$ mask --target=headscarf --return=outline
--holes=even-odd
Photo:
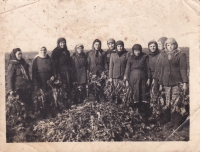
[[[77,52],[77,48],[80,47],[82,47],[83,50],[84,48],[83,44],[78,44],[76,45],[74,51],[75,49],[75,54],[79,54],[78,55],[80,54]],[[81,55],[86,54],[83,52],[79,55]]]
[[[41,56],[40,52],[43,47],[47,52],[47,48],[44,46],[42,47],[41,47],[40,51],[38,53],[34,58],[34,59],[38,57],[39,56],[41,58],[45,58],[49,56],[46,52],[46,54],[45,57]]]
[[[112,50],[109,48],[108,47],[107,54],[116,53],[115,48],[115,43],[116,43],[114,39],[112,38],[111,38],[107,40],[107,45],[110,43],[114,43],[114,48]]]
[[[124,42],[120,40],[116,42],[116,48],[119,44],[120,45],[124,48]]]
[[[100,46],[99,50],[97,51],[101,50],[101,41],[99,39],[95,39],[93,42],[92,46],[92,50],[96,50],[94,48],[94,44],[97,42],[99,42]]]
[[[95,51],[95,56],[97,57],[102,55],[100,54],[104,51],[101,49],[101,41],[99,39],[95,39],[93,42],[92,46],[92,50]],[[99,42],[100,46],[99,50],[95,50],[94,45],[96,42]]]
[[[15,64],[24,64],[25,62],[25,61],[22,57],[21,60],[19,60],[16,58],[16,54],[19,50],[20,51],[22,50],[20,48],[15,48],[15,50],[14,48],[10,54],[9,59],[10,63]]]
[[[83,44],[77,44],[75,47],[75,52],[78,47],[82,47],[83,50],[84,48]]]
[[[60,56],[58,57],[63,56],[60,54],[65,53],[70,59],[70,54],[68,50],[67,45],[66,39],[61,37],[62,38],[58,38],[57,42],[57,46],[55,50],[57,51],[57,56]],[[65,44],[64,48],[61,48],[59,44],[61,42],[64,41],[65,43]]]
[[[168,55],[168,56],[169,61],[177,52],[180,52],[176,49],[178,49],[178,45],[177,41],[173,38],[168,38],[165,42],[165,50],[167,51],[165,51]],[[175,46],[174,50],[170,52],[167,50],[167,44],[170,43],[175,45]]]
[[[15,50],[14,48],[10,54],[9,63],[11,64],[20,65],[20,68],[24,78],[29,80],[29,78],[26,72],[25,67],[26,62],[25,61],[22,57],[21,60],[19,60],[16,58],[16,54],[19,50],[20,51],[22,50],[19,48],[15,48]]]
[[[154,56],[158,54],[159,53],[158,46],[157,42],[154,40],[152,40],[148,42],[148,47],[150,54],[148,55]],[[151,44],[155,44],[156,46],[156,51],[155,52],[151,52],[151,49],[150,51],[149,47]]]
[[[112,43],[116,44],[115,43],[115,40],[112,38],[111,38],[107,40],[107,44]]]
[[[65,42],[65,45],[63,49],[61,50],[68,50],[67,45],[66,39],[62,37],[60,37],[59,39],[58,37],[57,43],[57,47],[61,49],[59,43],[63,41]]]
[[[157,42],[159,42],[159,40],[164,48],[165,48],[164,44],[165,44],[166,39],[167,41],[167,37],[163,37],[159,38]]]
[[[124,47],[124,42],[120,40],[118,41],[117,41],[115,45],[117,54],[120,56],[124,54],[126,52],[127,52],[125,48]],[[117,46],[120,45],[122,46],[122,51],[121,52],[117,50]]]
[[[134,44],[132,48],[132,56],[136,59],[140,59],[144,53],[142,51],[142,46],[139,44]],[[138,56],[137,57],[134,53],[134,50],[136,50],[140,51],[140,55]]]
[[[178,47],[178,44],[176,40],[173,38],[169,38],[165,41],[165,45],[164,45],[167,50],[167,46],[166,48],[167,44],[168,43],[175,44],[175,49],[179,48]]]

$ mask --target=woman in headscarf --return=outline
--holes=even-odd
[[[157,47],[159,51],[159,54],[157,57],[157,60],[156,65],[162,64],[160,62],[160,58],[161,54],[160,53],[165,52],[165,41],[168,39],[166,37],[162,37],[158,39],[157,43]],[[153,74],[152,77],[153,75],[153,80],[158,82],[159,85],[158,79],[156,78],[158,78],[160,74],[159,71],[161,71],[161,69],[157,69],[159,68],[158,65],[156,69],[155,67],[154,73],[151,74]]]
[[[66,39],[64,38],[59,38],[57,41],[57,46],[52,52],[52,59],[53,63],[54,75],[56,78],[61,80],[65,93],[67,93],[68,99],[68,103],[70,103],[72,83],[72,65],[70,56],[70,52],[68,51],[66,43]]]
[[[115,48],[115,40],[113,38],[109,38],[111,39],[108,39],[107,43],[108,47],[107,54],[107,63],[109,69],[110,59],[112,53],[116,53]]]
[[[188,77],[187,74],[187,69],[186,54],[182,52],[178,49],[178,44],[174,38],[168,38],[165,42],[165,51],[161,52],[160,61],[158,65],[156,67],[157,71],[160,73],[157,78],[159,81],[161,91],[164,87],[166,99],[166,107],[169,108],[176,108],[172,106],[179,94],[179,90],[178,83],[183,83],[183,91],[186,92],[187,90]],[[169,124],[168,125],[169,128],[173,128],[175,129],[180,125],[181,119],[182,118],[181,114],[176,112],[171,112],[171,120]]]
[[[150,73],[152,74],[153,82],[154,84],[154,82],[159,84],[158,79],[157,79],[160,75],[161,68],[160,70],[159,67],[157,65],[162,64],[160,62],[160,58],[161,54],[159,54],[165,51],[165,41],[168,39],[166,37],[162,37],[158,39],[157,44],[157,48],[159,52],[158,54],[160,55],[156,55],[157,61],[156,62],[156,67],[158,68],[154,68],[154,73]]]
[[[87,75],[87,57],[84,51],[84,46],[81,44],[77,44],[75,47],[75,52],[72,56],[72,58],[71,56],[72,60],[73,74],[74,78],[73,82],[77,85],[73,85],[76,86],[80,89],[80,93],[82,93],[78,96],[77,94],[78,92],[75,93],[75,98],[78,97],[76,98],[80,98],[81,102],[85,99],[86,95],[86,91]],[[77,89],[76,87],[75,89]]]
[[[124,47],[124,42],[120,40],[116,42],[116,53],[112,53],[110,58],[109,75],[110,81],[113,82],[113,83],[116,88],[116,84],[117,85],[119,80],[123,80],[126,67],[126,65],[128,57],[126,49]],[[118,95],[117,96],[117,101],[118,103],[120,99]]]
[[[154,93],[156,94],[158,90],[158,83],[157,79],[153,79],[154,74],[158,58],[160,54],[160,51],[158,49],[158,45],[156,41],[152,40],[153,41],[149,41],[148,46],[149,51],[150,53],[148,54],[149,60],[149,65],[151,77],[151,81],[153,88],[152,88]]]
[[[101,49],[101,41],[99,39],[95,39],[92,45],[92,49],[89,53],[88,51],[88,58],[87,56],[88,64],[88,68],[89,72],[98,76],[100,76],[103,71],[108,70],[108,67],[106,57],[106,52]]]
[[[47,92],[49,90],[49,86],[47,84],[47,80],[51,80],[50,79],[53,75],[53,64],[51,58],[47,53],[47,51],[46,47],[42,47],[40,50],[38,55],[34,58],[32,68],[32,80],[36,90],[40,88],[41,89],[45,92]]]
[[[158,96],[159,84],[157,77],[160,73],[157,67],[157,71],[156,69],[157,65],[162,63],[159,63],[160,55],[161,55],[160,52],[163,52],[164,44],[163,44],[166,40],[168,38],[163,37],[158,40],[158,42],[158,43],[156,41],[153,40],[148,43],[148,47],[149,51],[150,52],[148,56],[149,56],[149,65],[151,73],[151,89],[150,86],[148,90],[150,93],[150,88],[151,90],[152,91],[150,95],[152,100],[157,101]],[[161,112],[159,123],[160,122],[162,124],[168,122],[170,119],[169,115],[170,113],[169,108],[166,109]],[[158,48],[158,44],[159,43],[159,46]]]
[[[32,104],[28,101],[30,101],[30,93],[31,85],[29,73],[29,66],[22,57],[22,52],[20,48],[14,48],[10,54],[7,75],[7,92],[11,95],[15,92],[18,94],[21,101],[27,104]]]
[[[88,69],[88,73],[92,73],[90,74],[95,75],[98,77],[101,77],[102,72],[108,70],[108,68],[106,56],[106,52],[101,49],[101,41],[99,39],[95,39],[92,45],[92,50],[87,53]],[[103,88],[101,87],[99,92],[103,97]],[[99,103],[100,101],[99,95],[96,95],[96,99]],[[103,83],[104,83],[103,81],[102,84],[100,85],[104,85]]]
[[[157,42],[159,51],[161,52],[165,51],[165,45],[164,47],[165,42],[167,39],[167,37],[162,37],[160,38],[159,38]]]
[[[150,75],[149,60],[147,55],[142,52],[142,46],[139,44],[135,44],[134,46],[133,44],[131,56],[129,57],[126,65],[126,69],[124,77],[125,80],[128,80],[131,87],[133,91],[134,97],[134,103],[138,110],[144,110],[142,109],[138,108],[141,106],[142,107],[146,107],[148,102],[146,94],[146,89],[150,84]],[[141,111],[143,112],[145,111]]]

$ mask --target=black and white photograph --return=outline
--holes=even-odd
[[[199,80],[192,73],[195,57],[199,59],[199,53],[195,55],[195,53],[191,47],[193,38],[196,34],[197,28],[192,29],[195,25],[198,12],[195,0],[193,2],[177,0],[161,1],[138,1],[134,0],[116,1],[73,1],[69,0],[31,1],[8,1],[1,2],[3,8],[0,15],[2,22],[1,34],[3,39],[1,48],[4,58],[2,62],[4,75],[0,76],[5,79],[2,85],[5,89],[4,96],[3,113],[5,128],[5,143],[56,143],[89,142],[120,143],[127,142],[131,144],[137,142],[160,142],[165,143],[177,141],[187,143],[191,141],[191,122],[196,121],[190,117],[197,111],[199,104],[191,111],[191,104],[195,102],[194,94],[196,89],[191,84],[199,84]],[[199,69],[199,61],[196,61],[196,73]],[[193,151],[191,147],[187,151]]]

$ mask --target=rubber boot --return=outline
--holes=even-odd
[[[176,112],[175,115],[174,125],[173,129],[177,129],[181,124],[182,119],[182,115],[181,114]]]
[[[175,112],[171,113],[171,121],[168,123],[166,125],[167,128],[173,128],[174,127],[175,119]]]
[[[148,103],[141,102],[140,109],[139,108],[140,112],[141,114],[142,112],[144,120],[147,125],[149,123],[149,119],[147,118],[149,118],[151,114],[150,113],[150,108]]]
[[[133,108],[133,110],[137,113],[139,113],[139,103],[134,103]]]
[[[170,122],[170,108],[168,108],[165,110],[164,111],[161,116],[160,121],[159,119],[160,124],[165,124],[169,122]]]

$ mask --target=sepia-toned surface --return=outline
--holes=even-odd
[[[22,0],[18,1],[10,0],[0,2],[0,29],[1,43],[0,47],[1,51],[1,75],[0,73],[2,90],[0,92],[1,97],[0,134],[0,150],[3,151],[89,151],[200,151],[199,140],[200,142],[200,123],[199,119],[200,115],[199,109],[200,105],[199,98],[199,61],[200,57],[199,52],[200,43],[199,38],[199,1],[184,1],[178,0],[158,1],[154,0],[150,1],[145,0],[139,1],[123,0],[125,1],[73,1],[69,0],[51,1],[32,1]],[[157,40],[160,36],[173,37],[178,41],[180,47],[190,47],[190,61],[190,124],[190,142],[128,142],[102,143],[98,142],[90,143],[26,143],[6,144],[5,105],[5,71],[4,54],[10,52],[14,47],[19,47],[25,52],[38,51],[43,45],[51,52],[56,45],[57,38],[62,36],[66,38],[69,50],[73,50],[76,43],[83,43],[86,49],[90,49],[92,42],[96,37],[103,41],[103,50],[107,48],[106,40],[111,37],[117,39],[125,40],[125,48],[131,48],[134,43],[140,43],[143,47],[147,47],[148,41],[153,39]]]

